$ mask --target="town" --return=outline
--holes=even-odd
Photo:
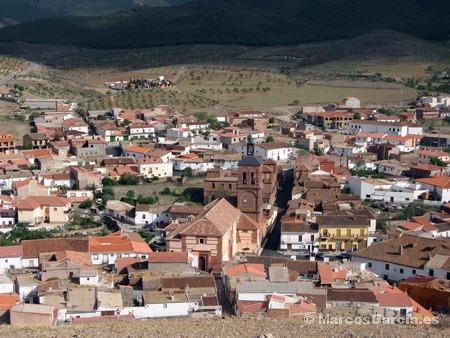
[[[310,315],[333,309],[344,309],[362,316],[378,315],[415,319],[418,325],[431,325],[434,319],[445,321],[450,308],[450,136],[432,124],[450,118],[450,96],[422,96],[414,106],[396,113],[389,109],[363,106],[358,98],[349,96],[327,106],[302,106],[289,121],[257,110],[230,111],[223,116],[177,111],[167,105],[158,105],[153,108],[132,110],[119,107],[102,110],[80,110],[76,103],[58,99],[25,99],[21,107],[30,111],[31,130],[17,143],[14,134],[0,134],[0,246],[0,322],[13,325],[68,325],[83,322],[179,317],[199,318],[264,316],[282,318]]]

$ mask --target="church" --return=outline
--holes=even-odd
[[[280,171],[275,161],[271,160],[263,161],[259,158],[254,156],[253,152],[254,146],[252,142],[247,143],[247,155],[239,163],[234,182],[236,196],[218,197],[205,206],[201,213],[194,217],[190,221],[180,224],[177,220],[166,226],[166,245],[167,251],[178,252],[191,251],[199,253],[200,269],[207,271],[219,272],[224,262],[231,261],[238,252],[256,253],[261,249],[261,245],[266,235],[267,227],[273,223],[277,214],[277,208],[273,206],[275,198],[277,184]]]

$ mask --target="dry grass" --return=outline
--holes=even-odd
[[[123,185],[114,186],[112,187],[115,193],[115,198],[119,199],[126,196],[127,192],[130,190],[134,191],[135,198],[140,195],[147,196],[151,196],[155,194],[159,197],[158,207],[163,209],[171,206],[184,193],[186,193],[186,189],[193,188],[203,188],[203,178],[193,178],[189,179],[186,179],[182,186],[174,178],[174,182],[168,182],[163,179],[150,183],[133,186]],[[173,195],[162,195],[160,191],[167,187],[175,193]],[[191,198],[198,200],[199,196],[191,195]],[[187,193],[192,194],[188,189]],[[203,200],[203,196],[201,196],[201,200]]]

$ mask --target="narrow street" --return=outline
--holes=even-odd
[[[276,200],[276,204],[279,209],[279,213],[277,217],[274,225],[271,232],[267,236],[267,240],[263,250],[261,254],[263,256],[282,256],[277,251],[279,247],[280,243],[281,225],[280,219],[285,214],[288,207],[288,203],[292,197],[292,192],[294,176],[294,170],[284,170],[283,173],[286,177],[286,181],[282,191],[278,191]]]

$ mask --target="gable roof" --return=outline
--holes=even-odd
[[[426,178],[416,179],[415,178],[416,182],[418,182],[430,185],[442,188],[450,188],[450,177],[448,176],[437,176],[439,177]]]
[[[450,247],[450,238],[428,238],[404,234],[399,237],[377,243],[353,253],[353,257],[357,258],[358,257],[406,266],[417,268],[423,267],[431,258],[442,250],[448,250]]]
[[[388,307],[409,307],[413,306],[409,298],[406,294],[402,293],[385,293],[381,294],[377,294],[376,297],[379,303],[379,306]]]
[[[280,141],[276,141],[278,142],[269,142],[259,143],[254,146],[257,147],[262,148],[266,150],[271,150],[285,148],[289,148],[290,146],[288,143]]]
[[[238,209],[231,205],[227,200],[222,198],[223,199],[218,199],[205,206],[202,212],[191,221],[180,226],[171,233],[169,234],[168,239],[169,239],[183,235],[197,235],[221,237],[230,230],[234,223],[238,221],[241,213]]]
[[[244,263],[225,268],[225,273],[228,277],[232,277],[240,275],[245,273],[249,273],[264,277],[268,276],[267,275],[265,271],[264,264],[259,264]]]
[[[254,156],[247,156],[238,162],[238,166],[260,166],[263,164],[263,160]]]
[[[20,303],[20,297],[17,293],[13,292],[9,293],[1,293],[0,296],[0,310],[9,310],[16,305]]]
[[[167,289],[185,289],[187,285],[190,288],[215,288],[216,286],[214,278],[211,274],[206,276],[181,277],[166,278],[162,278],[161,281],[162,290]]]
[[[51,239],[25,240],[21,242],[22,249],[24,258],[33,258],[37,257],[42,253],[52,253],[69,250],[70,251],[85,252],[89,252],[89,240],[86,238],[54,238]]]
[[[68,205],[71,201],[71,199],[54,196],[29,196],[17,202],[17,210],[34,210],[42,206],[59,207],[63,207]]]
[[[190,257],[188,252],[152,252],[149,256],[149,258],[147,259],[149,263],[191,263],[192,261],[192,257]]]
[[[0,246],[0,257],[21,257],[22,255],[22,246],[20,245],[15,245],[13,246]]]
[[[95,253],[135,252],[136,253],[148,254],[152,252],[151,248],[148,245],[142,238],[139,234],[132,232],[127,232],[117,231],[106,236],[100,237],[91,237],[89,240],[89,251]]]

